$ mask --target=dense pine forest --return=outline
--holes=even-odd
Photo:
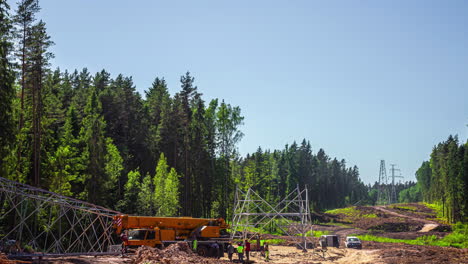
[[[422,163],[421,167],[417,170],[416,175],[418,181],[418,185],[421,191],[424,201],[431,203],[436,203],[442,207],[443,216],[450,222],[464,221],[468,221],[468,141],[464,144],[459,143],[458,137],[449,136],[447,140],[434,147],[429,160]]]
[[[168,85],[163,77],[156,77],[143,94],[138,93],[131,76],[113,75],[105,70],[95,73],[89,72],[86,68],[72,71],[53,69],[50,64],[52,39],[47,33],[46,22],[35,19],[40,8],[37,0],[21,0],[16,8],[10,8],[5,0],[0,1],[0,176],[131,214],[206,217],[230,217],[236,186],[245,189],[251,186],[270,202],[278,201],[297,186],[308,187],[312,209],[316,211],[357,204],[375,204],[376,190],[360,181],[358,166],[348,166],[345,160],[331,157],[322,149],[313,150],[309,141],[292,142],[279,151],[258,148],[257,152],[241,156],[236,147],[243,136],[242,129],[244,117],[240,108],[220,99],[206,101],[189,71],[180,77],[180,90],[171,96]],[[452,138],[434,150],[430,164],[425,162],[418,172],[419,185],[412,183],[398,184],[401,201],[417,201],[421,199],[419,193],[409,192],[408,188],[420,188],[426,201],[443,203],[453,220],[467,216],[466,182],[468,163],[466,146],[459,146],[456,139]]]

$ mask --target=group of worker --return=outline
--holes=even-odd
[[[235,248],[233,244],[230,242],[227,248],[228,256],[229,260],[233,263],[233,256],[236,251],[238,255],[238,259],[240,263],[244,263],[244,252],[245,254],[246,260],[249,264],[250,260],[251,243],[247,239],[243,242],[245,243],[240,242],[237,244],[237,248]],[[261,256],[265,257],[265,261],[268,262],[269,260],[269,247],[268,243],[264,240],[260,240],[259,243],[260,248]]]

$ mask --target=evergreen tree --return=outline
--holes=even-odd
[[[47,170],[49,174],[48,182],[49,190],[58,193],[69,196],[74,196],[82,190],[76,187],[81,184],[79,176],[82,174],[86,167],[78,152],[78,142],[77,137],[79,133],[79,126],[77,118],[77,114],[74,106],[73,105],[68,109],[62,134],[59,141],[59,145],[55,152],[48,155],[47,166]]]
[[[232,107],[223,100],[218,109],[216,122],[217,132],[217,144],[222,166],[221,178],[221,186],[219,195],[220,205],[220,215],[226,219],[230,199],[229,194],[233,192],[232,180],[229,176],[231,175],[230,166],[230,162],[235,153],[236,145],[241,139],[243,137],[243,133],[239,130],[239,126],[243,124],[244,117],[241,115],[241,111],[239,107]]]
[[[424,161],[421,166],[416,172],[416,177],[422,193],[423,199],[427,201],[431,200],[430,194],[431,178],[431,169],[430,164],[428,161]]]
[[[204,118],[205,116],[205,109],[204,102],[198,93],[194,99],[192,110],[192,114],[189,132],[189,139],[190,143],[189,150],[190,154],[187,160],[188,162],[189,170],[192,175],[191,178],[191,185],[192,187],[190,200],[199,201],[207,197],[209,195],[203,195],[204,188],[202,184],[207,181],[210,176],[210,170],[209,170],[211,161],[206,146],[207,144],[205,135],[206,133],[206,126]],[[200,217],[203,213],[203,204],[198,202],[192,204],[189,214],[195,217]]]
[[[112,138],[122,156],[126,170],[133,170],[137,168],[144,174],[149,171],[148,164],[144,161],[149,160],[148,153],[145,142],[146,136],[146,123],[142,99],[135,89],[132,79],[120,75],[107,86],[107,80],[103,81],[103,79],[108,78],[106,72],[101,72],[101,74],[97,74],[94,80],[94,86],[101,86],[102,92],[100,98],[103,105],[103,112],[104,118],[107,124],[106,131],[106,135]]]
[[[69,145],[64,145],[58,147],[53,156],[51,155],[48,160],[48,169],[50,172],[50,180],[48,189],[53,192],[67,196],[73,196],[71,183],[77,179],[77,162],[75,157],[76,153],[73,148]]]
[[[167,138],[169,130],[167,128],[170,111],[170,97],[165,79],[156,78],[152,85],[146,93],[146,99],[144,104],[148,117],[148,133],[145,141],[151,157],[148,159],[151,163],[158,159],[161,153],[168,153],[168,150],[163,141]],[[154,174],[153,166],[150,166],[150,173]]]
[[[83,119],[80,134],[80,144],[82,147],[82,152],[81,156],[82,160],[86,162],[86,168],[82,176],[82,180],[85,184],[80,197],[92,203],[100,203],[103,192],[100,188],[103,184],[105,180],[104,176],[105,172],[103,164],[105,164],[106,147],[105,130],[105,122],[101,114],[101,105],[98,99],[95,91],[90,94],[87,105],[85,109],[85,115]]]
[[[32,27],[27,39],[30,44],[28,51],[28,77],[32,90],[32,112],[33,134],[33,174],[32,181],[33,185],[38,186],[40,185],[41,173],[41,157],[43,146],[42,142],[43,138],[43,126],[42,121],[44,112],[43,105],[43,83],[46,75],[47,67],[49,64],[49,59],[53,57],[52,53],[48,52],[48,48],[53,44],[46,32],[45,23],[41,21]]]
[[[20,60],[21,68],[21,89],[20,98],[21,104],[19,126],[19,130],[20,132],[24,124],[24,101],[26,85],[27,65],[27,51],[29,47],[28,37],[31,33],[32,26],[36,19],[35,16],[37,12],[39,12],[40,8],[37,0],[21,0],[18,4],[16,14],[13,19],[16,26],[16,30],[15,34],[19,41],[19,48],[17,56]]]
[[[8,12],[9,10],[9,6],[5,0],[0,0],[0,99],[0,175],[6,175],[7,167],[8,164],[4,164],[6,157],[9,155],[13,145],[15,133],[14,125],[13,106],[15,93],[14,82],[14,76],[12,66],[9,57],[12,51],[11,32],[12,27]]]
[[[424,201],[441,205],[444,216],[449,222],[466,221],[468,218],[467,203],[468,205],[468,198],[466,194],[466,186],[468,186],[468,182],[466,174],[466,145],[460,145],[458,141],[458,137],[449,136],[447,140],[433,147],[429,162],[424,162],[418,170],[416,174],[418,181],[418,185],[421,189]]]
[[[196,98],[200,96],[194,83],[194,79],[188,72],[180,78],[181,86],[181,91],[175,95],[174,102],[174,121],[175,126],[173,131],[175,135],[174,143],[175,147],[174,155],[176,157],[172,166],[178,171],[182,173],[181,186],[181,190],[182,214],[187,215],[191,215],[191,208],[193,208],[193,173],[190,158],[190,153],[193,142],[191,140],[190,128],[192,120],[192,107],[195,103]]]

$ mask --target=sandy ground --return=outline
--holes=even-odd
[[[259,252],[251,252],[251,263],[279,263],[290,264],[294,263],[305,264],[316,264],[321,263],[325,264],[338,263],[344,264],[347,263],[359,264],[363,263],[388,264],[438,263],[436,264],[451,263],[468,264],[468,249],[445,248],[429,246],[417,246],[402,244],[397,244],[370,242],[364,242],[364,249],[330,248],[325,252],[321,251],[320,248],[312,249],[307,252],[303,252],[295,247],[287,246],[270,246],[270,261],[266,262]],[[79,257],[59,258],[40,261],[36,261],[33,263],[62,264],[90,264],[95,263],[102,264],[106,263],[123,264],[135,263],[131,255],[123,258],[115,256],[107,256],[91,257],[85,256]],[[221,260],[207,259],[207,263],[228,263],[227,253]],[[201,263],[199,257],[191,259],[189,256],[183,263]],[[160,262],[155,263],[182,263],[180,261]],[[238,263],[236,254],[233,260]]]
[[[334,263],[354,263],[358,264],[363,263],[385,263],[378,261],[376,253],[379,250],[362,250],[329,248],[327,252],[323,252],[318,249],[312,249],[307,252],[303,252],[295,247],[283,246],[272,246],[270,250],[270,261],[266,262],[264,257],[260,256],[260,252],[251,252],[251,259],[252,263],[283,263],[287,264],[294,263],[321,263],[325,264]],[[109,256],[91,257],[83,256],[81,257],[60,258],[41,261],[37,261],[34,263],[67,264],[87,264],[96,263],[100,264],[107,263],[122,264],[133,263],[131,257],[123,257],[125,258]],[[221,258],[219,262],[223,262],[228,261],[227,253],[224,258]],[[235,255],[233,259],[237,262],[237,255]]]
[[[329,248],[325,253],[319,249],[311,249],[307,252],[303,252],[295,247],[283,246],[272,246],[270,249],[270,261],[266,262],[264,258],[260,256],[260,253],[253,251],[251,259],[257,263],[298,263],[321,263],[325,264],[332,263],[354,263],[358,264],[363,263],[384,263],[377,260],[378,256],[374,253],[379,250],[367,250],[345,249]]]

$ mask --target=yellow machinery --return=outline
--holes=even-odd
[[[210,255],[210,248],[215,247],[216,243],[221,255],[229,241],[229,235],[225,229],[230,227],[222,218],[214,219],[183,217],[156,217],[142,216],[116,215],[114,218],[113,226],[117,234],[121,234],[124,230],[127,234],[128,240],[127,245],[131,247],[143,246],[158,247],[165,246],[180,241],[188,241],[191,243],[196,239],[198,244],[197,251],[200,255],[206,256]]]

